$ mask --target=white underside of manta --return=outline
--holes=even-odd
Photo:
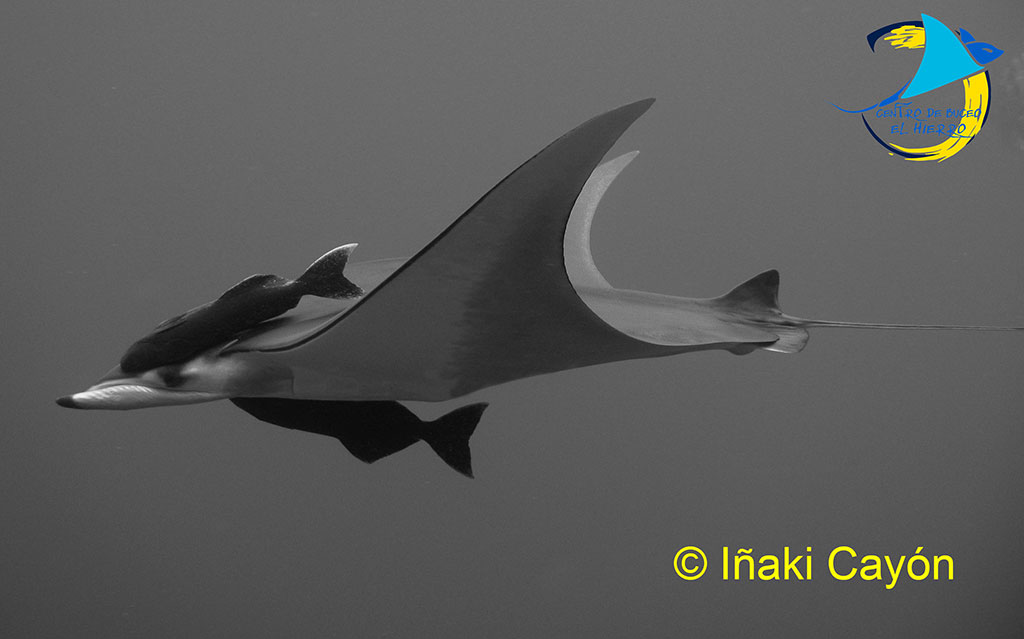
[[[207,401],[229,397],[268,397],[322,400],[447,400],[511,380],[602,363],[716,348],[742,354],[757,349],[798,352],[807,341],[806,326],[844,326],[878,328],[941,328],[936,326],[863,325],[798,319],[782,314],[777,305],[778,273],[767,271],[719,298],[693,299],[611,288],[596,268],[590,252],[590,224],[605,190],[637,153],[629,153],[597,166],[618,138],[654,101],[646,100],[602,114],[562,136],[504,179],[421,251],[411,258],[348,264],[344,274],[367,293],[357,300],[332,300],[306,296],[297,308],[179,366],[183,383],[172,389],[160,387],[158,375],[119,376],[117,369],[92,388],[71,397],[77,407],[126,408]],[[138,402],[103,401],[129,387],[143,395]]]

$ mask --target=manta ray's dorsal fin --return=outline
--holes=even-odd
[[[771,325],[771,330],[779,339],[770,345],[759,346],[765,350],[786,353],[795,353],[801,351],[806,345],[810,335],[798,320],[791,324],[785,320],[797,318],[790,318],[781,311],[778,300],[780,276],[778,270],[772,269],[755,276],[737,286],[727,293],[712,300],[713,304],[724,311],[742,316]],[[732,352],[741,353],[746,352],[742,348]]]
[[[593,219],[600,201],[613,181],[637,155],[640,151],[632,151],[602,164],[595,169],[581,191],[572,210],[563,240],[564,262],[570,281],[578,291],[585,288],[602,289],[612,288],[597,268],[592,255],[590,238]]]
[[[756,313],[781,313],[778,301],[778,294],[780,278],[778,270],[772,269],[759,274],[737,286],[727,293],[716,299],[716,303],[738,310]]]

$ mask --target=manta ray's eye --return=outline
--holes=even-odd
[[[157,369],[156,372],[163,384],[170,388],[174,388],[182,385],[186,380],[179,367],[173,366],[168,366]]]

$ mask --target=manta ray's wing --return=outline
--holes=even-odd
[[[593,258],[590,247],[591,226],[599,203],[607,190],[618,175],[629,165],[639,152],[634,151],[613,159],[598,166],[590,176],[577,199],[567,224],[563,242],[564,262],[569,279],[577,291],[583,288],[608,289],[612,288],[598,270]]]
[[[363,399],[443,400],[514,379],[611,361],[664,355],[693,349],[694,344],[665,346],[628,336],[600,319],[580,298],[569,280],[563,258],[563,235],[576,198],[605,153],[636,118],[650,107],[650,99],[616,109],[589,121],[555,141],[499,183],[447,229],[353,307],[310,336],[289,347],[260,354],[292,368],[294,395],[305,397],[341,396]]]
[[[594,170],[577,197],[564,234],[564,263],[571,283],[577,291],[584,289],[612,289],[596,267],[590,249],[590,236],[593,219],[600,201],[611,184],[639,152],[633,151],[603,163]],[[354,307],[357,300],[351,298],[339,300],[307,296],[290,312],[247,333],[223,350],[223,355],[237,352],[281,350],[289,348],[314,335]],[[346,275],[366,293],[371,292],[406,262],[408,258],[395,258],[353,263],[348,266]],[[621,330],[622,326],[609,322]]]
[[[665,346],[685,347],[689,350],[712,347],[725,349],[737,354],[749,353],[755,348],[774,348],[783,339],[777,326],[771,329],[740,319],[737,315],[757,315],[762,307],[751,313],[751,309],[737,304],[729,295],[719,299],[691,299],[613,288],[600,273],[591,254],[590,241],[592,222],[603,195],[611,184],[640,152],[634,151],[605,162],[594,170],[577,199],[567,225],[563,244],[565,267],[571,283],[579,296],[596,315],[619,331],[640,340]],[[773,282],[763,282],[757,278],[740,286],[734,296],[765,295],[777,290],[777,276]],[[766,300],[762,308],[778,307],[773,292],[770,305]],[[798,331],[804,336],[806,342],[806,331]]]

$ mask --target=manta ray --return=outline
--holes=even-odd
[[[872,324],[805,319],[782,313],[778,302],[779,272],[769,269],[716,298],[689,298],[613,288],[596,268],[590,249],[590,226],[604,192],[636,155],[637,151],[600,163],[624,131],[654,102],[650,99],[629,104],[591,119],[554,141],[502,180],[412,258],[348,263],[354,244],[343,245],[318,260],[295,282],[270,275],[252,275],[212,302],[163,323],[129,349],[119,364],[91,388],[56,400],[60,406],[88,409],[132,409],[228,399],[259,419],[281,426],[336,436],[351,450],[369,462],[424,438],[455,469],[470,475],[468,441],[485,406],[479,403],[454,412],[427,428],[398,401],[445,401],[516,379],[610,362],[718,349],[741,355],[758,350],[793,353],[804,349],[810,328],[1023,330],[1019,327]]]

